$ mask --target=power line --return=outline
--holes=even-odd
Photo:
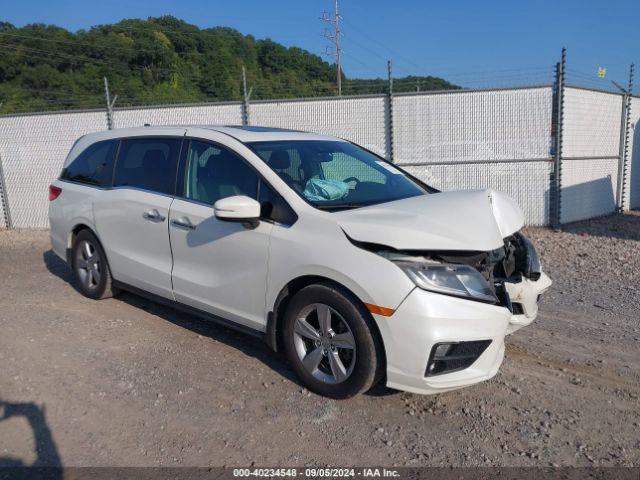
[[[362,60],[355,56],[350,52],[343,49],[342,52],[342,57],[346,59],[347,58],[365,67],[366,67],[367,71],[371,73],[379,73],[379,69],[372,66],[372,64],[363,62]],[[342,84],[350,80],[346,77],[342,82]]]
[[[355,26],[352,21],[344,20],[348,25],[362,36],[370,41],[375,43],[384,48],[389,52],[390,52],[395,59],[399,59],[407,63],[412,65],[419,70],[423,68],[416,63],[404,56],[398,52],[390,48],[386,45],[372,37],[362,30]],[[376,55],[380,56],[379,54],[375,53]]]
[[[82,63],[87,63],[110,68],[113,71],[125,74],[131,74],[133,70],[138,70],[142,72],[153,72],[162,74],[177,75],[181,78],[186,80],[199,81],[203,79],[202,75],[191,75],[184,73],[178,73],[171,69],[161,67],[152,65],[144,66],[116,62],[71,54],[36,49],[22,45],[14,45],[0,44],[0,48],[12,49],[18,51],[25,50],[34,55],[41,56],[43,55],[61,58],[71,62],[74,61]]]
[[[509,69],[453,74],[450,77],[457,77],[461,80],[468,79],[475,83],[479,80],[486,82],[490,80],[532,80],[535,78],[541,78],[546,79],[546,75],[543,72],[549,67],[535,67],[527,70]],[[96,63],[113,68],[115,63],[99,59],[83,57],[76,55],[39,50],[28,47],[13,45],[5,45],[6,48],[19,49],[23,49],[31,52],[36,55],[45,55],[61,57],[67,60],[83,62]],[[176,74],[172,70],[151,66],[146,67],[127,65],[121,65],[125,68],[121,72],[130,73],[132,69],[138,69],[145,72],[152,69],[158,72],[166,72]],[[368,80],[363,78],[363,82],[367,85],[359,88],[373,87],[377,79]],[[180,74],[180,77],[189,80],[200,80],[202,77]],[[387,81],[380,79],[378,85],[384,86]],[[359,80],[354,79],[344,81],[347,83],[359,82]],[[477,77],[483,73],[488,75],[484,75],[479,78]],[[278,89],[282,85],[277,85]],[[509,74],[506,72],[514,72]]]
[[[31,47],[27,47],[21,44],[15,45],[0,44],[0,48],[6,48],[19,51],[22,50],[37,54],[44,54],[62,58],[68,60],[73,60],[81,62],[86,62],[99,64],[110,67],[121,65],[123,67],[125,67],[122,72],[128,71],[130,73],[132,69],[138,69],[142,71],[148,71],[152,68],[159,72],[162,71],[174,73],[172,70],[154,66],[152,65],[147,66],[133,65],[95,58],[80,56],[80,55],[36,49]]]
[[[189,51],[162,51],[147,49],[139,47],[125,47],[113,45],[108,45],[100,43],[93,43],[77,40],[63,40],[51,38],[14,34],[6,32],[0,32],[0,35],[9,36],[15,38],[32,40],[46,42],[52,42],[69,45],[75,47],[79,45],[94,48],[100,48],[110,50],[122,51],[129,53],[136,53],[143,52],[156,54],[160,53],[164,54],[169,53],[174,53],[179,56],[194,56],[201,57],[205,56],[212,57],[211,53],[207,52],[195,51],[187,52]],[[213,57],[229,57],[232,55],[223,55],[217,54]],[[185,32],[174,32],[177,34],[188,34]],[[163,30],[153,30],[157,32],[165,33]],[[204,36],[205,31],[201,31]]]
[[[71,54],[38,49],[26,46],[22,44],[0,44],[0,48],[10,49],[18,52],[25,51],[35,55],[46,55],[61,58],[66,60],[100,65],[122,73],[132,73],[132,70],[138,70],[144,72],[148,72],[152,71],[156,73],[162,73],[172,75],[177,75],[186,80],[199,81],[203,79],[202,75],[191,75],[184,73],[178,73],[171,69],[162,67],[155,65],[140,66],[122,62],[115,62],[111,60],[105,60],[97,58],[81,56],[76,54]],[[46,42],[50,39],[41,39]]]

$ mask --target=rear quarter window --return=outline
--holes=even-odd
[[[61,174],[60,179],[94,186],[107,187],[111,185],[113,175],[113,171],[119,140],[109,140],[92,144],[76,157],[68,166],[64,168]]]

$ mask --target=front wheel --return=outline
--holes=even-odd
[[[316,284],[304,288],[294,295],[285,312],[284,325],[284,341],[287,358],[302,381],[309,389],[321,395],[336,398],[348,398],[369,390],[379,377],[378,373],[382,366],[381,357],[381,347],[372,327],[370,317],[362,305],[351,295],[329,284]]]

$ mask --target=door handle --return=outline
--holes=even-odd
[[[160,214],[157,209],[153,209],[143,213],[143,218],[150,221],[157,222],[164,222],[165,218],[165,217]]]
[[[171,220],[171,224],[179,228],[183,228],[191,230],[195,230],[197,226],[197,225],[193,224],[187,217],[182,217],[178,219],[173,219]]]

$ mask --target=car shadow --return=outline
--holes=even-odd
[[[43,261],[48,271],[52,274],[71,285],[77,293],[81,294],[81,293],[73,279],[72,273],[66,262],[61,259],[51,250],[43,252]]]
[[[270,349],[261,339],[253,335],[235,330],[202,317],[181,311],[128,292],[121,292],[115,299],[159,317],[180,327],[202,336],[210,338],[234,348],[249,356],[258,360],[287,379],[299,385],[300,384],[294,372],[286,363],[283,357]]]
[[[46,467],[46,478],[56,479],[62,478],[61,469],[49,467],[58,467],[62,466],[60,456],[46,419],[46,414],[44,406],[40,407],[34,403],[14,403],[0,400],[0,422],[15,418],[24,418],[31,429],[35,448],[35,459],[33,463],[27,463],[18,457],[0,454],[0,467],[3,473],[10,473],[12,478],[21,478],[22,474],[26,478],[33,473],[32,467]]]
[[[246,355],[255,358],[279,374],[302,388],[303,386],[295,373],[288,364],[282,354],[274,352],[258,337],[232,329],[201,317],[175,309],[129,292],[121,292],[115,299],[159,317],[180,327],[225,344],[240,351]],[[81,294],[73,280],[72,274],[66,263],[57,256],[53,251],[49,250],[43,253],[43,260],[48,271],[59,278],[71,284],[76,291]],[[369,391],[367,395],[379,397],[397,393],[397,391],[387,388],[381,383]]]
[[[161,304],[129,292],[122,292],[114,300],[123,302],[157,316],[182,328],[187,329],[197,334],[226,344],[260,361],[284,377],[300,385],[295,373],[288,367],[281,355],[271,351],[261,339],[249,334],[243,333],[218,324],[214,322]],[[65,262],[56,255],[51,249],[43,253],[43,261],[48,271],[52,274],[68,283],[80,294],[81,293],[75,284],[71,271]]]

